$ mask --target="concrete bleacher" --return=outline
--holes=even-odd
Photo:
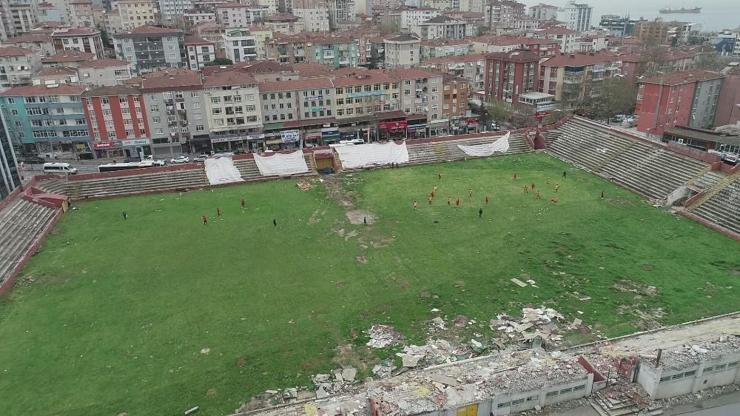
[[[47,207],[18,197],[7,205],[0,213],[0,285],[5,281],[20,263],[27,252],[52,221],[58,209]]]
[[[66,195],[67,191],[66,192],[67,186],[65,179],[50,179],[39,182],[37,186],[44,191],[50,193],[55,194]]]
[[[654,200],[663,200],[673,191],[699,177],[708,170],[709,164],[674,153],[661,146],[628,138],[624,134],[596,126],[592,123],[576,117],[557,128],[558,135],[545,136],[548,143],[548,151],[563,160],[577,165],[615,182],[631,190]]]
[[[740,234],[740,176],[737,176],[725,186],[720,189],[713,195],[703,202],[694,207],[690,208],[690,212],[715,224]]]
[[[233,161],[244,181],[256,180],[266,178],[260,172],[254,159],[236,159]],[[309,174],[317,172],[316,171],[314,160],[310,153],[304,153],[304,158],[309,169]]]
[[[500,134],[493,136],[487,136],[445,141],[423,142],[419,142],[407,141],[407,147],[409,154],[409,164],[421,164],[470,159],[471,157],[467,155],[458,148],[458,145],[471,145],[490,144],[498,138]],[[505,154],[521,153],[530,151],[531,149],[525,138],[520,134],[512,134],[509,140],[509,149]]]
[[[78,199],[119,196],[143,193],[184,189],[195,189],[204,187],[209,185],[205,170],[201,167],[196,168],[180,170],[133,174],[124,176],[110,176],[91,179],[69,181],[66,185],[66,195],[73,199]]]

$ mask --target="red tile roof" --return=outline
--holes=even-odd
[[[74,50],[67,50],[69,51],[61,52],[56,54],[42,59],[42,63],[53,63],[76,62],[82,62],[91,61],[95,59],[95,55],[91,53],[82,52]]]
[[[253,76],[247,72],[239,70],[232,70],[230,71],[225,71],[215,72],[210,75],[205,77],[203,84],[204,88],[209,88],[225,86],[250,85],[254,85],[256,82]]]
[[[384,71],[378,70],[358,70],[341,76],[337,76],[334,80],[334,87],[341,87],[354,86],[361,85],[393,82],[396,80],[389,76],[389,74]]]
[[[80,36],[89,36],[93,35],[100,34],[100,31],[96,29],[84,27],[79,27],[77,28],[70,28],[58,29],[53,31],[51,36],[54,37]]]
[[[442,75],[438,73],[420,69],[412,68],[405,69],[395,69],[387,71],[390,77],[397,80],[407,80],[423,78],[441,77]]]
[[[43,68],[37,72],[36,72],[34,76],[44,76],[65,75],[77,75],[77,69],[73,68],[61,66],[56,66],[58,67]]]
[[[700,70],[693,70],[691,71],[682,71],[670,73],[645,79],[638,81],[639,83],[665,85],[669,86],[693,83],[699,81],[705,81],[723,78],[722,74],[715,72]]]
[[[175,35],[184,33],[180,30],[166,27],[161,27],[149,25],[143,25],[132,30],[128,32],[123,33],[115,36],[121,37],[141,35],[163,35],[170,34]]]
[[[98,69],[114,67],[122,67],[130,65],[127,61],[115,59],[111,59],[105,58],[107,59],[101,59],[84,62],[79,65],[80,68],[96,68]]]
[[[186,90],[201,89],[203,85],[200,72],[183,69],[167,69],[160,71],[152,72],[128,82],[129,85],[137,83],[144,92],[151,92],[177,90]]]
[[[420,64],[422,67],[426,64],[452,63],[463,62],[470,62],[485,61],[487,55],[480,53],[478,54],[469,54],[457,56],[445,56],[433,58],[424,61]]]
[[[562,55],[555,56],[540,64],[549,67],[576,66],[585,66],[621,61],[619,57],[612,54],[560,54]]]
[[[103,96],[126,95],[141,95],[141,90],[135,86],[127,85],[116,85],[114,86],[104,86],[90,89],[86,90],[83,94],[84,97],[98,97]]]
[[[50,34],[46,33],[26,33],[24,34],[10,38],[4,43],[8,44],[29,43],[34,43],[51,42]]]
[[[81,85],[71,84],[63,84],[56,87],[50,87],[45,85],[23,86],[10,88],[0,93],[1,96],[33,96],[56,95],[80,95],[85,91],[86,87]]]
[[[184,44],[187,45],[215,45],[215,43],[196,36],[186,36]]]
[[[259,83],[259,90],[261,93],[265,93],[289,91],[295,91],[313,89],[326,89],[333,88],[333,82],[328,78],[311,78],[307,79],[302,79],[283,81],[269,82]]]
[[[18,47],[12,46],[0,46],[0,57],[10,57],[25,56],[34,54],[34,52],[30,50]]]
[[[300,19],[299,18],[289,13],[279,13],[274,15],[269,16],[264,19],[264,22],[271,23],[295,22]]]

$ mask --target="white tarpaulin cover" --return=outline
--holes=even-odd
[[[220,157],[218,158],[209,158],[205,160],[205,169],[208,180],[211,185],[244,181],[243,180],[240,173],[234,164],[231,157]]]
[[[490,156],[496,152],[505,153],[509,148],[509,142],[510,132],[507,132],[506,134],[490,144],[472,145],[468,146],[464,145],[458,145],[458,148],[463,151],[467,156],[480,157]]]
[[[391,141],[383,144],[379,143],[375,143],[355,145],[340,145],[332,146],[338,153],[343,167],[346,169],[360,168],[372,166],[385,165],[393,163],[401,164],[409,162],[409,156],[405,141],[399,145]]]
[[[282,153],[275,153],[269,156],[254,154],[254,159],[262,176],[284,176],[309,172],[302,149],[294,152],[286,154]]]

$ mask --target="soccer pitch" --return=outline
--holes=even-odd
[[[383,352],[365,351],[363,331],[376,323],[392,324],[414,342],[424,342],[431,309],[438,308],[450,319],[461,314],[486,325],[476,330],[491,338],[486,322],[501,312],[517,312],[525,305],[547,305],[592,327],[593,333],[568,335],[570,342],[629,333],[654,325],[675,323],[738,310],[740,258],[737,242],[683,218],[654,208],[633,194],[541,153],[347,174],[323,182],[311,178],[312,189],[300,189],[292,179],[185,193],[171,193],[85,202],[67,214],[25,270],[14,290],[0,303],[0,391],[4,391],[2,415],[173,415],[197,405],[202,415],[226,415],[251,397],[267,389],[307,385],[310,375],[338,367],[338,358],[371,364]],[[351,223],[345,214],[350,209],[366,210],[373,224]],[[354,344],[353,357],[336,357],[338,345]],[[536,280],[537,287],[519,287],[509,280],[514,277]],[[426,197],[437,186],[431,206]],[[201,215],[209,215],[208,225],[202,225]],[[534,182],[536,191],[523,189]]]

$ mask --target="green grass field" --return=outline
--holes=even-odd
[[[354,359],[372,360],[375,354],[363,351],[363,330],[376,323],[392,323],[413,341],[423,342],[431,308],[440,308],[450,319],[460,313],[484,323],[500,312],[517,312],[523,305],[550,305],[570,319],[578,316],[595,330],[610,336],[628,333],[656,323],[669,324],[736,310],[740,305],[740,252],[738,243],[692,222],[651,207],[636,196],[588,173],[573,169],[547,156],[533,154],[430,166],[380,170],[343,176],[343,197],[378,216],[376,225],[350,225],[344,209],[317,179],[313,190],[299,190],[294,179],[178,194],[174,193],[80,203],[76,211],[70,211],[27,267],[15,289],[0,303],[0,386],[3,415],[176,415],[197,404],[203,415],[224,415],[264,389],[307,385],[310,375],[336,367],[336,347],[348,343],[356,345]],[[516,287],[509,279],[527,275],[540,287]],[[544,199],[523,192],[522,186],[534,182]],[[460,196],[462,208],[448,207],[446,198]],[[438,185],[435,203],[429,207],[425,196]],[[644,293],[644,285],[657,286],[657,294]],[[217,206],[224,211],[223,220],[214,219]],[[209,226],[201,225],[200,216],[210,215]],[[625,285],[641,294],[613,288]],[[247,201],[247,210],[239,209],[241,197]],[[573,291],[592,300],[580,301]]]

